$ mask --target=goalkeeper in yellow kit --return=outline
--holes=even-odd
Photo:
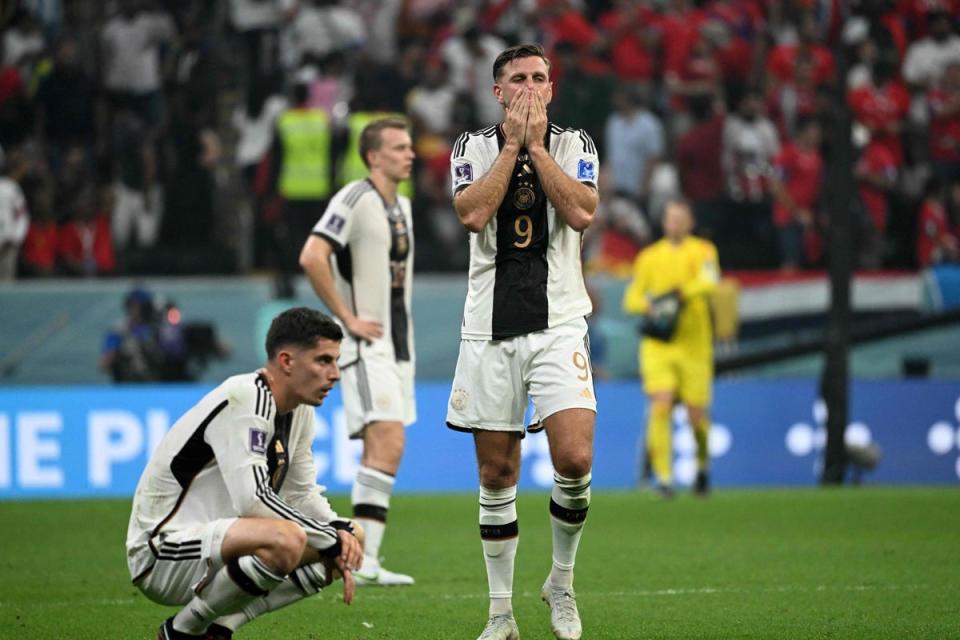
[[[662,496],[672,496],[671,414],[674,403],[678,399],[686,407],[697,445],[697,473],[694,492],[704,496],[709,490],[708,462],[709,411],[713,374],[713,336],[710,301],[719,279],[718,251],[711,242],[690,235],[694,222],[690,205],[681,199],[673,199],[666,205],[663,218],[664,238],[642,251],[635,260],[633,279],[625,292],[624,309],[629,313],[642,314],[640,352],[639,357],[644,389],[649,401],[646,439],[647,453]]]

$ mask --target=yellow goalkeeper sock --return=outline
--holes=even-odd
[[[709,467],[709,433],[711,422],[708,416],[703,416],[692,423],[693,432],[696,444],[697,471],[707,471]]]
[[[647,429],[647,444],[648,454],[654,473],[661,484],[668,486],[672,484],[671,416],[672,407],[669,403],[661,402],[653,402],[650,407]]]

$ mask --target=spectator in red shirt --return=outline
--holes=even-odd
[[[904,162],[901,134],[910,105],[910,96],[906,88],[897,78],[897,63],[895,58],[887,52],[880,56],[874,65],[871,82],[849,92],[848,101],[853,111],[856,121],[869,131],[871,139],[885,146],[892,154],[899,169]]]
[[[695,9],[691,0],[672,0],[668,5],[663,15],[657,20],[656,25],[660,35],[664,74],[665,78],[679,74],[694,45],[699,38],[699,28],[704,19],[703,13],[699,10]]]
[[[779,242],[781,271],[792,272],[803,266],[811,265],[818,256],[805,255],[804,248],[818,245],[809,236],[818,235],[816,225],[816,210],[819,198],[823,169],[823,163],[820,153],[821,131],[819,123],[810,117],[799,120],[796,139],[785,145],[774,159],[774,175],[771,180],[771,191],[774,198],[773,217]]]
[[[774,87],[781,82],[789,82],[794,76],[794,69],[798,57],[802,54],[808,55],[813,61],[814,69],[814,81],[816,85],[833,83],[835,79],[835,65],[833,55],[827,47],[821,44],[816,19],[811,12],[805,12],[801,19],[799,30],[799,40],[798,44],[778,45],[773,48],[767,60],[767,79]]]
[[[950,183],[960,179],[960,63],[952,63],[947,66],[939,85],[928,92],[927,99],[930,114],[929,143],[929,153],[935,172],[944,183]]]
[[[767,97],[767,108],[770,117],[775,123],[781,136],[789,139],[797,134],[799,120],[815,116],[816,110],[817,87],[814,80],[814,62],[811,56],[803,52],[797,59],[794,68],[794,76],[790,81],[779,84],[772,88]]]
[[[58,242],[58,256],[64,273],[71,275],[90,276],[111,274],[116,270],[116,266],[108,208],[101,207],[97,201],[97,193],[92,184],[86,184],[75,197],[74,215],[60,227]]]
[[[678,139],[676,150],[676,160],[681,190],[691,201],[698,233],[713,240],[719,245],[724,244],[725,214],[724,202],[725,186],[720,156],[717,152],[723,145],[723,138],[725,115],[717,106],[712,95],[702,94],[690,98],[688,102],[695,123]]]
[[[20,268],[25,277],[48,277],[56,274],[57,247],[59,230],[54,211],[54,195],[52,185],[41,185],[34,189],[31,200],[31,219],[28,231],[20,252]]]
[[[885,239],[888,215],[888,197],[895,188],[899,165],[889,150],[881,141],[872,140],[863,150],[855,168],[855,177],[858,183],[860,197],[867,215],[860,250],[860,267],[868,269],[879,269],[882,265],[885,248]]]
[[[658,33],[651,26],[655,16],[652,11],[636,0],[615,0],[611,9],[600,16],[598,22],[601,31],[602,45],[606,50],[614,72],[619,79],[629,81],[643,81],[650,80],[654,71],[654,52]]]
[[[924,196],[918,217],[917,242],[917,263],[920,268],[926,268],[942,263],[960,260],[960,239],[952,229],[947,211],[943,203],[942,182],[935,175],[926,181]],[[960,185],[953,183],[951,190],[957,190]]]

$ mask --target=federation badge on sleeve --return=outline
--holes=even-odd
[[[335,234],[339,234],[343,230],[345,223],[345,218],[337,213],[332,213],[327,221],[325,226],[327,230]]]
[[[250,450],[252,453],[264,455],[266,454],[267,442],[267,434],[265,431],[258,429],[250,429],[249,437],[250,439]]]
[[[578,180],[596,180],[596,163],[590,160],[580,159],[578,165],[577,176]]]
[[[455,165],[455,170],[454,186],[456,186],[465,183],[473,183],[473,174],[472,165],[469,163]]]

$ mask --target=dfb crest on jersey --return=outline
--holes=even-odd
[[[329,218],[326,224],[326,229],[334,233],[340,233],[345,225],[345,218],[337,213],[332,213]]]
[[[249,435],[250,439],[250,452],[258,454],[265,454],[267,446],[267,434],[265,431],[258,429],[250,429]]]
[[[596,180],[596,168],[595,161],[580,159],[578,163],[578,169],[577,174],[578,180]]]
[[[455,186],[465,182],[473,182],[473,174],[472,165],[468,163],[460,164],[455,167]]]

